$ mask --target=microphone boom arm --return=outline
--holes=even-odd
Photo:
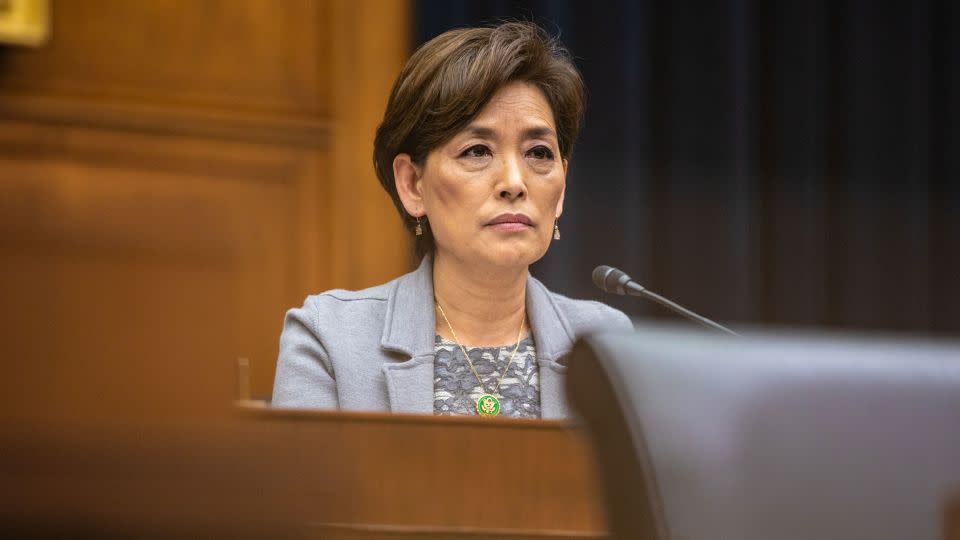
[[[740,336],[737,333],[717,323],[699,315],[663,297],[644,288],[637,289],[631,288],[626,289],[627,294],[635,296],[643,296],[676,312],[691,320],[704,326],[716,330],[735,336]]]
[[[633,280],[624,272],[613,267],[603,265],[595,268],[592,274],[592,280],[597,287],[605,292],[621,295],[643,296],[691,320],[708,328],[739,337],[737,333],[711,320],[697,314],[665,298],[648,290]]]

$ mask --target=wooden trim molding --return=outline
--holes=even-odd
[[[81,97],[51,96],[35,96],[0,92],[0,119],[104,129],[176,136],[194,136],[255,143],[310,148],[323,151],[329,145],[331,126],[327,120],[308,116],[292,116],[251,112],[235,109],[220,111],[207,107],[203,109],[143,102],[128,102],[113,100],[93,100]]]
[[[607,532],[523,529],[469,527],[409,526],[382,524],[322,523],[315,526],[314,530],[329,540],[349,539],[394,538],[408,538],[442,540],[451,540],[467,538],[478,540],[512,540],[565,539],[589,539],[610,538]]]

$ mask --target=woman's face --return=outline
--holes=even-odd
[[[430,152],[422,166],[411,163],[407,155],[400,155],[394,162],[394,170],[401,199],[410,215],[426,217],[436,241],[438,256],[450,256],[464,263],[480,263],[502,267],[527,266],[542,257],[550,244],[555,220],[561,215],[567,165],[560,155],[553,113],[542,92],[530,83],[515,82],[502,87],[467,126],[446,143]]]

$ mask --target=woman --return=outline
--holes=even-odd
[[[308,297],[303,307],[288,312],[282,336],[273,399],[273,406],[421,413],[561,418],[569,415],[563,391],[563,359],[578,336],[591,330],[632,327],[626,315],[600,303],[574,300],[552,293],[528,274],[528,266],[544,255],[552,239],[558,239],[568,161],[582,118],[584,94],[581,78],[564,48],[533,24],[513,22],[490,28],[458,29],[442,34],[418,49],[397,78],[375,140],[374,163],[380,181],[395,203],[423,258],[417,270],[385,284],[361,291],[334,290]]]

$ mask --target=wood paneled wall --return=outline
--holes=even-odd
[[[334,287],[357,288],[385,281],[410,268],[410,244],[392,205],[376,181],[371,162],[373,136],[393,80],[408,54],[408,7],[406,1],[127,0],[61,0],[53,3],[51,40],[40,49],[0,48],[0,291],[3,335],[0,399],[4,418],[31,422],[48,419],[178,420],[223,409],[235,393],[234,368],[237,357],[250,357],[253,396],[270,395],[283,314],[313,292]]]

